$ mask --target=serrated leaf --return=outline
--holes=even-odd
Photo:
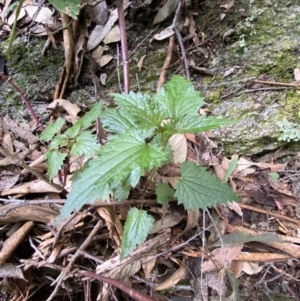
[[[88,129],[97,118],[101,116],[102,112],[102,108],[103,106],[102,102],[99,102],[89,111],[81,118],[77,121],[81,124],[83,130]]]
[[[128,177],[135,168],[139,167],[143,170],[150,170],[161,165],[166,162],[170,154],[158,146],[154,145],[147,145],[145,139],[152,136],[153,131],[134,130],[114,137],[104,146],[100,148],[99,157],[91,160],[81,173],[77,175],[72,184],[73,190],[68,194],[66,203],[62,209],[58,221],[69,216],[74,209],[79,210],[86,202],[94,202],[97,198],[108,199],[112,188],[115,188],[117,182],[121,182]]]
[[[174,193],[175,191],[168,185],[164,183],[160,183],[156,185],[156,190],[157,202],[162,205],[167,203],[171,200],[170,199],[174,197]]]
[[[64,153],[58,152],[60,151],[49,151],[46,153],[47,161],[48,165],[47,166],[48,174],[51,182],[63,164],[64,160],[65,159],[67,155]]]
[[[134,207],[129,210],[126,222],[125,221],[124,231],[121,248],[122,253],[121,254],[121,260],[123,259],[134,250],[136,246],[142,244],[146,239],[149,233],[152,228],[155,221],[153,217],[147,214],[147,212],[142,210],[138,210],[138,209]]]
[[[217,204],[225,204],[229,202],[236,201],[239,199],[238,195],[234,192],[230,186],[220,180],[213,174],[209,172],[203,167],[199,166],[192,162],[185,162],[181,167],[181,177],[176,186],[175,187],[176,191],[174,196],[178,198],[178,204],[183,204],[186,209],[196,209],[196,210],[200,208],[205,210],[209,207],[213,207]]]
[[[41,134],[40,136],[40,140],[43,141],[50,141],[62,128],[65,123],[65,121],[63,118],[59,118],[53,123],[49,124]]]
[[[147,95],[139,93],[130,92],[129,94],[124,93],[120,94],[114,94],[116,93],[109,94],[114,97],[115,102],[120,106],[123,116],[127,116],[127,120],[128,119],[137,126],[142,129],[147,129],[159,126],[163,118],[162,112],[156,102],[155,102]]]
[[[96,136],[94,135],[89,131],[86,131],[82,133],[76,138],[76,142],[73,145],[70,152],[71,155],[76,155],[80,156],[85,155],[83,156],[89,157],[94,155],[99,151],[100,145],[98,144]]]
[[[54,7],[60,11],[61,11],[75,19],[77,19],[77,15],[79,14],[80,8],[81,0],[49,0],[49,1]]]
[[[113,191],[114,200],[115,198],[118,201],[122,201],[127,199],[129,195],[131,187],[131,185],[127,183],[129,182],[127,181],[123,184],[121,184],[117,185]]]
[[[218,129],[220,126],[229,125],[233,124],[238,122],[238,121],[219,118],[214,117],[198,116],[192,116],[188,115],[171,123],[167,124],[166,123],[163,127],[165,131],[165,133],[171,135],[171,134],[180,133],[195,133],[204,132],[208,131],[212,129]]]
[[[102,113],[102,108],[103,106],[101,102],[100,102],[97,104],[74,124],[74,125],[65,132],[65,135],[71,138],[75,138],[80,132],[81,131],[88,129],[92,124]]]
[[[136,127],[134,123],[130,120],[129,120],[127,115],[123,110],[111,109],[106,109],[101,116],[101,120],[105,129],[106,130],[110,132],[117,133],[124,133],[125,131]]]
[[[174,75],[169,82],[164,85],[160,90],[158,94],[154,95],[153,100],[159,103],[161,108],[168,119],[169,118],[179,120],[187,115],[197,115],[200,107],[204,105],[204,98],[200,96],[199,92],[195,90],[191,82],[183,77],[178,75]]]
[[[135,188],[138,183],[140,179],[140,177],[144,175],[144,170],[139,166],[138,166],[133,170],[132,171],[130,175],[130,183],[131,187]]]
[[[57,136],[53,138],[49,146],[49,150],[53,150],[60,147],[67,146],[69,141],[69,139],[64,135],[59,135],[61,136]]]
[[[64,135],[70,139],[74,139],[77,135],[78,136],[82,128],[81,124],[77,121],[74,125],[66,130],[64,134],[66,134]]]

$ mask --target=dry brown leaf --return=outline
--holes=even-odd
[[[265,169],[269,168],[272,172],[282,171],[285,169],[286,165],[287,164],[283,164],[277,163],[279,164],[260,162],[253,162],[246,159],[242,157],[241,156],[238,162],[235,170],[236,172],[240,172],[242,171],[244,175],[250,174],[254,172],[255,170],[254,168],[250,168],[251,166],[255,166],[260,168],[261,169]]]
[[[106,44],[119,42],[120,40],[120,30],[118,25],[115,25],[108,33],[104,39],[103,43],[104,42]]]
[[[157,286],[155,289],[156,291],[163,290],[167,289],[176,285],[180,280],[185,279],[191,274],[187,268],[186,264],[181,264],[181,265],[177,271],[169,278],[165,281]]]
[[[33,193],[40,193],[57,192],[61,192],[61,190],[59,190],[50,185],[45,182],[40,180],[38,180],[34,181],[28,182],[17,187],[12,188],[7,190],[4,190],[0,195],[5,196],[13,194],[25,194],[25,195]],[[55,183],[59,185],[59,182]]]
[[[156,254],[154,253],[148,256],[143,257],[143,261],[146,262],[142,264],[142,267],[146,278],[148,278],[149,275],[152,271],[155,266],[157,259],[156,257],[152,258],[154,257],[152,256]]]
[[[242,270],[247,274],[249,275],[253,275],[258,273],[261,272],[264,267],[263,265],[259,265],[259,263],[249,262],[245,262],[247,261],[243,262],[243,266]]]
[[[164,40],[164,39],[168,38],[174,34],[174,32],[172,28],[172,26],[170,26],[166,28],[157,34],[154,35],[153,38],[160,41],[160,40]]]
[[[16,17],[16,9],[8,18],[7,20],[7,24],[11,26],[14,24]],[[21,8],[20,12],[18,16],[18,20],[17,18],[18,21],[22,19],[22,18],[26,16],[26,12],[24,8]]]
[[[27,14],[30,18],[30,20],[32,20],[35,22],[45,24],[49,21],[48,20],[52,18],[52,11],[48,8],[44,6],[40,7],[37,5],[23,5],[24,8]]]
[[[103,40],[114,25],[115,23],[118,19],[118,14],[117,9],[114,9],[111,13],[105,25],[96,25],[89,38],[87,44],[87,51],[89,51],[93,49],[100,44],[102,40]],[[124,12],[127,8],[129,4],[123,3]]]
[[[79,29],[78,30],[80,33],[75,45],[74,52],[74,65],[73,69],[74,79],[75,84],[77,84],[79,75],[80,75],[82,64],[83,63],[85,40],[85,27],[82,26],[84,25],[80,23],[79,25]]]
[[[137,66],[139,70],[140,71],[141,71],[143,64],[143,62],[146,57],[146,55],[143,55],[139,60],[137,64]]]
[[[103,67],[109,63],[113,58],[114,57],[110,54],[106,54],[102,56],[98,62],[101,68],[102,67]]]
[[[81,110],[79,106],[76,104],[74,104],[68,100],[64,99],[57,99],[48,105],[47,109],[54,109],[58,107],[59,109],[63,109],[62,108],[71,116],[72,120],[72,124],[73,124],[79,119],[78,114]]]
[[[101,207],[96,209],[96,210],[101,217],[106,221],[107,228],[108,228],[110,233],[110,237],[114,239],[118,247],[120,247],[123,234],[123,227],[113,207]]]
[[[204,262],[202,266],[202,271],[203,273],[207,272],[212,271],[219,268],[228,266],[231,262],[232,260],[236,259],[241,252],[242,248],[243,248],[243,244],[239,244],[231,247],[224,247],[218,248],[214,250],[211,252],[211,256],[213,256],[213,260],[210,259]]]
[[[102,1],[95,6],[89,7],[91,6],[88,6],[85,8],[89,17],[90,21],[98,25],[104,25],[106,22],[107,21],[109,12],[107,8],[107,5],[106,1]]]
[[[162,230],[165,229],[170,228],[178,224],[182,219],[181,215],[177,212],[171,212],[171,213],[161,219],[156,221],[153,226],[149,234],[152,234],[157,233]]]
[[[184,162],[186,161],[187,153],[187,141],[184,134],[174,134],[170,137],[169,142],[171,147],[173,151],[173,161],[175,164],[179,164]]]
[[[175,11],[177,6],[179,2],[179,0],[168,0],[159,10],[156,15],[154,19],[153,24],[155,24],[159,23],[163,21],[167,18]]]
[[[34,143],[38,142],[38,137],[32,134],[30,127],[29,128],[28,124],[19,123],[13,120],[8,116],[6,116],[4,117],[4,121],[6,124],[7,130],[12,133],[14,133],[14,136],[20,138],[20,140],[26,142],[30,145],[34,144]]]
[[[121,268],[121,267],[129,264],[130,263],[139,260],[135,260],[135,257],[140,257],[142,255],[146,256],[158,247],[161,246],[162,250],[160,251],[166,250],[169,246],[164,244],[169,244],[171,236],[171,230],[167,230],[163,233],[159,234],[154,238],[147,241],[143,244],[135,249],[131,254],[131,255],[120,261],[120,255],[118,255],[106,261],[102,264],[98,265],[96,269],[96,273],[101,274],[103,274],[113,270]],[[162,247],[162,245],[165,245],[165,247]],[[145,260],[142,261],[145,262]]]
[[[223,181],[224,181],[226,173],[226,169],[225,171],[222,166],[219,162],[218,158],[214,155],[211,155],[211,159],[213,168],[215,173],[217,177]]]

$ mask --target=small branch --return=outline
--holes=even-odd
[[[161,87],[164,83],[165,81],[165,77],[167,69],[170,65],[172,58],[173,51],[175,38],[173,34],[170,38],[168,47],[166,59],[165,59],[162,70],[161,69],[159,80],[157,86],[156,92],[158,93]]]
[[[91,278],[96,279],[99,281],[107,283],[114,286],[118,288],[124,292],[128,295],[134,300],[139,301],[157,301],[157,300],[127,285],[116,279],[111,278],[96,274],[92,272],[80,272],[78,277],[87,277]]]
[[[2,72],[0,72],[0,76],[11,85],[20,97],[34,119],[41,130],[42,132],[44,129],[44,128],[39,119],[35,113],[31,105],[28,100],[25,96],[21,91],[19,87],[9,78]]]
[[[52,183],[47,179],[39,172],[34,169],[28,165],[22,160],[20,159],[15,155],[11,153],[6,149],[1,146],[0,147],[0,152],[2,152],[5,156],[10,158],[13,159],[15,164],[20,166],[28,171],[34,175],[41,180],[45,182],[49,185],[58,190],[61,191],[63,190],[63,187],[54,183]]]
[[[182,4],[181,1],[179,1],[174,18],[171,27],[174,31],[176,35],[181,51],[182,59],[184,63],[186,75],[187,80],[188,79],[190,79],[189,65],[187,60],[186,53],[183,43],[182,37],[176,25],[179,14],[181,7]]]
[[[83,251],[91,244],[93,239],[102,226],[102,222],[103,221],[99,220],[89,235],[80,247],[72,257],[68,264],[61,273],[58,277],[58,280],[55,287],[53,291],[46,301],[51,301],[56,295],[61,286],[61,285],[65,278],[69,273],[73,265],[82,252]]]
[[[263,84],[272,85],[286,87],[296,87],[296,88],[300,86],[300,83],[289,83],[273,82],[266,81],[256,80],[251,81],[254,83],[258,83]]]
[[[129,94],[130,90],[130,82],[129,67],[128,54],[127,41],[125,24],[124,11],[123,4],[123,0],[117,0],[117,6],[119,21],[120,34],[121,42],[122,56],[123,64],[123,68],[124,88],[124,92]]]
[[[261,213],[267,215],[272,216],[279,219],[288,221],[292,223],[296,224],[300,226],[300,221],[294,218],[291,218],[287,216],[274,212],[269,211],[261,208],[257,208],[252,206],[240,203],[238,203],[238,204],[240,208],[248,210]]]

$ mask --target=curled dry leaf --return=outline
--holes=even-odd
[[[165,229],[170,228],[178,224],[182,219],[181,215],[179,213],[175,212],[173,213],[171,213],[165,217],[155,222],[149,234],[152,234],[157,233],[162,230]]]
[[[114,43],[115,43],[120,41],[120,29],[118,25],[115,25],[109,32],[105,38],[104,41],[105,44]]]
[[[187,153],[187,141],[184,134],[175,134],[170,137],[169,142],[173,151],[173,161],[175,164],[179,164],[184,162],[186,161]]]
[[[233,260],[237,258],[239,254],[240,254],[243,247],[243,244],[239,244],[231,247],[224,247],[218,248],[214,250],[211,252],[211,256],[213,256],[213,260],[211,259],[208,260],[203,263],[202,267],[202,271],[203,273],[215,270],[215,269],[225,267]]]
[[[163,40],[173,35],[174,33],[174,32],[171,26],[170,26],[166,28],[157,34],[156,34],[152,37],[157,40]]]
[[[189,276],[190,273],[185,263],[182,263],[180,267],[172,276],[162,283],[158,285],[155,289],[156,291],[168,289],[168,288],[172,287],[177,284],[180,280],[185,279]]]

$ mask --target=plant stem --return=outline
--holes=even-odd
[[[43,132],[44,128],[39,119],[35,113],[31,105],[28,100],[25,96],[21,91],[19,87],[9,78],[2,72],[0,72],[0,76],[12,86],[17,93],[21,98],[23,102],[29,111],[36,122],[38,127],[42,130]]]

